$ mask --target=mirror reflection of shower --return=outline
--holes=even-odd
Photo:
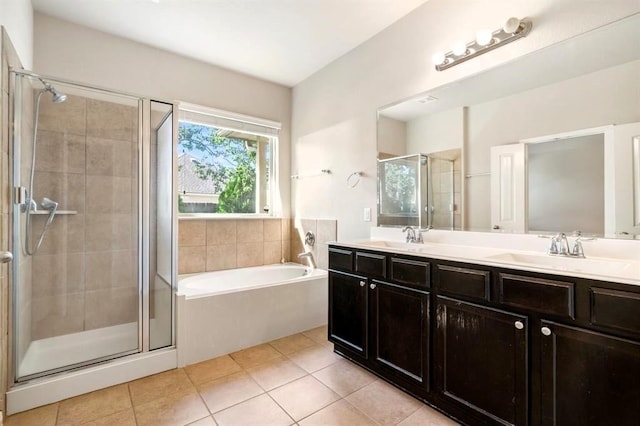
[[[58,203],[46,197],[45,196],[39,204],[34,200],[33,192],[37,145],[38,125],[41,98],[46,93],[50,93],[52,97],[51,101],[56,104],[66,101],[68,96],[58,91],[50,84],[41,78],[40,81],[44,86],[38,93],[35,104],[33,133],[32,144],[32,153],[29,186],[25,205],[23,205],[23,210],[26,211],[25,232],[25,242],[24,247],[26,254],[30,256],[35,254],[41,246],[47,231],[53,222],[58,208]],[[32,244],[32,222],[31,217],[33,212],[37,211],[39,207],[44,210],[49,212],[46,221],[34,247]]]

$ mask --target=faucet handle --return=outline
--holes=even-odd
[[[548,250],[548,254],[551,255],[555,255],[559,254],[558,243],[557,235],[552,237],[549,238],[551,238],[551,242]]]
[[[585,256],[580,236],[575,240],[574,245],[571,254],[574,257],[585,258]]]

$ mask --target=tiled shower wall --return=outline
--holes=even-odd
[[[179,224],[179,273],[183,274],[230,269],[279,263],[281,260],[298,262],[297,255],[304,251],[309,251],[309,246],[303,251],[302,244],[305,231],[312,231],[316,236],[316,244],[312,250],[319,267],[327,269],[327,242],[336,239],[336,220],[296,219],[252,219],[180,219]]]
[[[44,94],[41,103],[34,191],[37,202],[45,196],[58,202],[58,209],[73,213],[57,215],[33,261],[32,275],[31,336],[33,340],[136,321],[138,316],[137,261],[137,200],[138,188],[137,157],[138,143],[137,108],[78,96],[69,96],[66,102],[58,104],[51,103],[49,95]],[[46,219],[46,215],[34,216],[33,237],[34,243]],[[22,157],[23,164],[31,159]]]
[[[434,212],[432,226],[438,229],[446,229],[450,227],[451,219],[451,213],[450,208],[452,191],[453,189],[453,202],[454,206],[453,219],[453,229],[461,230],[461,158],[459,157],[452,161],[436,158],[431,158],[431,167],[432,191]]]

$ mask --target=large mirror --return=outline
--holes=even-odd
[[[621,238],[637,238],[640,233],[640,189],[638,185],[640,144],[636,142],[640,136],[640,13],[630,17],[527,55],[493,69],[378,109],[378,159],[421,154],[429,155],[454,150],[461,150],[460,195],[450,207],[459,217],[456,229],[476,231],[541,233],[578,230],[590,235]],[[378,226],[388,226],[379,219]]]

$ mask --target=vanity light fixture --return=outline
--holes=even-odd
[[[463,62],[528,35],[532,28],[532,24],[531,20],[526,18],[520,19],[512,17],[507,20],[502,28],[492,32],[488,30],[479,30],[476,34],[476,39],[468,43],[461,42],[457,42],[452,46],[452,50],[446,53],[438,52],[434,54],[432,59],[435,65],[436,71],[442,71]]]

